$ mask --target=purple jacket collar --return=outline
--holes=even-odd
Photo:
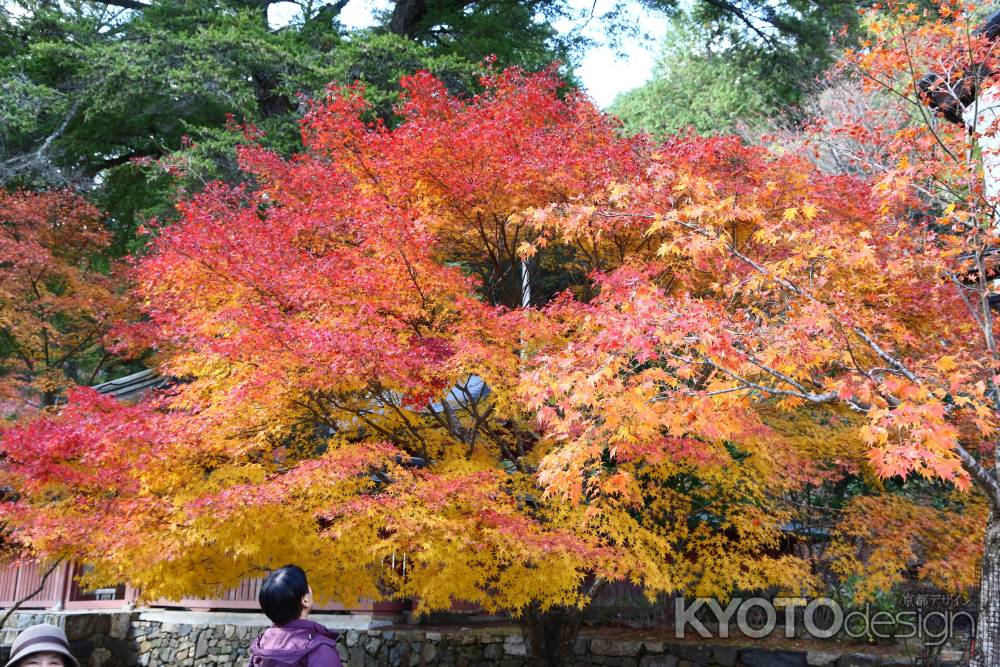
[[[306,619],[298,619],[281,626],[274,626],[264,631],[253,643],[250,649],[250,660],[248,664],[253,667],[289,667],[306,663],[307,656],[318,647],[325,644],[335,648],[337,635],[322,625]]]

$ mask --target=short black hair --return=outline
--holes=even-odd
[[[276,625],[283,625],[300,617],[303,611],[302,598],[308,594],[308,585],[305,573],[301,567],[290,564],[273,571],[267,575],[261,587],[258,598],[263,613]]]

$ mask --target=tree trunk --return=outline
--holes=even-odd
[[[970,667],[995,667],[1000,664],[1000,518],[997,510],[993,509],[990,513],[985,536],[980,588],[979,615],[975,637],[975,647]]]
[[[535,667],[562,667],[574,664],[574,646],[581,626],[582,614],[579,609],[567,607],[551,607],[542,612],[536,604],[525,611],[520,620],[521,629],[528,655],[529,664]]]
[[[288,113],[296,108],[293,102],[286,96],[278,92],[280,84],[280,78],[276,73],[260,67],[251,69],[251,78],[254,85],[255,95],[257,101],[258,113],[261,118],[268,118]]]
[[[389,30],[394,34],[410,38],[416,37],[421,22],[427,13],[427,5],[425,0],[396,0],[389,24]]]

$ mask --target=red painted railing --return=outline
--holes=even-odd
[[[84,570],[79,566],[62,564],[50,574],[41,591],[21,606],[30,609],[118,609],[132,605],[138,600],[137,591],[129,586],[119,585],[91,590],[82,589],[76,579]],[[259,610],[258,597],[262,578],[246,579],[238,586],[224,591],[216,598],[185,598],[178,600],[158,600],[150,606],[165,608],[180,608],[200,610]],[[0,608],[9,607],[25,595],[38,588],[45,570],[33,561],[19,564],[0,565]],[[640,586],[627,582],[614,582],[602,586],[593,602],[597,606],[633,605],[644,597]],[[359,612],[392,614],[401,612],[405,606],[399,601],[377,602],[369,600],[362,600],[349,606],[332,603],[316,606],[317,611]],[[474,613],[482,611],[477,605],[456,601],[451,611],[461,613]]]
[[[208,599],[194,598],[184,598],[176,601],[166,600],[158,600],[154,606],[161,607],[181,607],[191,609],[222,609],[255,610],[259,609],[258,596],[263,579],[256,578],[244,580],[239,586],[226,590],[217,598]],[[377,602],[369,600],[360,600],[355,603],[347,606],[332,602],[324,604],[320,604],[315,607],[315,611],[328,611],[377,612],[392,613],[401,611],[404,607],[398,602]]]
[[[80,566],[61,564],[47,577],[42,590],[20,605],[27,609],[113,609],[133,605],[138,598],[137,591],[131,587],[119,584],[93,590],[85,590],[79,586],[77,579],[83,571]],[[217,598],[184,598],[180,600],[160,600],[151,605],[155,607],[173,607],[204,610],[259,610],[257,599],[262,579],[247,579],[238,586],[225,591]],[[0,608],[10,607],[26,595],[38,588],[45,571],[34,561],[18,564],[0,565]],[[340,611],[378,613],[396,613],[403,610],[401,602],[380,602],[362,600],[348,606],[332,603],[317,606],[316,611]]]
[[[0,568],[0,607],[10,606],[41,587],[39,591],[21,605],[26,608],[37,608],[62,607],[64,603],[67,566],[63,564],[58,565],[45,580],[42,586],[42,580],[47,569],[35,562],[29,561]]]
[[[63,607],[67,609],[115,609],[134,604],[138,596],[136,590],[129,586],[121,584],[98,588],[93,590],[82,589],[76,578],[84,572],[84,568],[75,564],[66,570]]]

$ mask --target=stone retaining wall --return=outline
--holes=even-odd
[[[18,628],[39,622],[52,622],[64,627],[84,667],[244,667],[250,642],[266,627],[266,619],[259,614],[163,613],[71,613],[19,614],[14,622]],[[679,643],[618,637],[596,631],[589,635],[586,630],[576,642],[572,664],[584,667],[603,665],[622,667],[892,667],[922,664],[908,656],[887,657],[855,652],[831,644],[826,651],[775,650],[729,644]],[[438,630],[407,626],[389,626],[342,630],[337,646],[346,667],[413,667],[418,666],[465,667],[494,664],[500,667],[526,667],[526,648],[517,627],[452,627]],[[357,616],[323,616],[315,619],[329,626],[358,624]],[[9,644],[15,634],[11,628],[0,632],[0,643]],[[959,655],[945,656],[944,664],[962,665]],[[0,650],[0,665],[5,661],[5,651]]]

